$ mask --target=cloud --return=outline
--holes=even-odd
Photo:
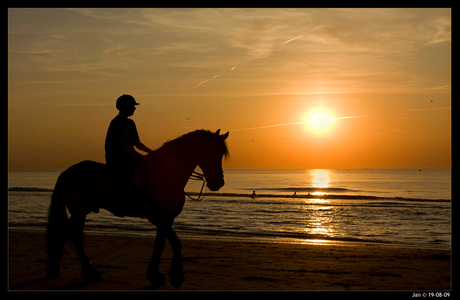
[[[448,78],[430,74],[425,71],[442,68],[434,59],[447,56],[442,52],[425,54],[424,49],[431,45],[445,43],[451,40],[451,17],[449,9],[200,9],[80,9],[55,9],[32,10],[25,13],[21,10],[9,11],[9,63],[11,72],[28,76],[37,75],[32,81],[42,80],[43,73],[77,73],[105,77],[145,78],[159,76],[163,81],[169,76],[182,85],[175,90],[183,90],[210,79],[218,79],[212,84],[226,80],[236,80],[232,93],[239,91],[251,81],[260,93],[310,93],[380,91],[432,90],[439,92],[449,90],[435,88],[450,85]],[[235,70],[231,76],[224,76],[222,70]]]
[[[89,8],[69,8],[66,10],[78,12],[83,15],[97,19],[106,20],[125,20],[128,18],[137,17],[136,9],[131,9],[109,8],[99,8],[95,9]]]
[[[434,25],[436,32],[436,33],[432,39],[432,40],[428,42],[428,45],[438,43],[451,41],[451,18],[446,16],[447,17],[439,17],[441,18],[435,20],[433,25]]]
[[[450,40],[450,14],[449,10],[441,9],[336,9],[330,15],[334,17],[327,20],[329,25],[322,30],[332,44],[334,42],[345,50],[352,51],[366,51],[396,53],[405,53],[413,51],[417,51],[422,47],[431,43],[436,40]]]

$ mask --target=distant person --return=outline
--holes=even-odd
[[[254,190],[251,196],[251,198],[256,198],[257,196]]]
[[[149,153],[153,151],[140,141],[135,122],[130,118],[134,113],[136,105],[139,105],[132,96],[124,94],[117,99],[116,103],[116,107],[120,112],[111,122],[108,129],[105,142],[105,156],[108,170],[114,175],[115,192],[117,196],[118,206],[115,211],[117,215],[123,216],[124,204],[125,199],[130,197],[134,189],[135,184],[134,179],[134,174],[138,169],[142,163],[144,156],[135,150],[134,147],[142,151]]]

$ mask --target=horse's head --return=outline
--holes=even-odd
[[[198,164],[203,172],[207,182],[208,188],[212,191],[218,191],[224,184],[224,178],[222,167],[222,160],[224,156],[228,157],[229,153],[225,141],[230,133],[228,131],[226,134],[220,135],[220,129],[215,133],[207,132],[206,137],[201,140],[202,144],[200,148],[201,149],[198,160]]]

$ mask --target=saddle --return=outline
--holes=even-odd
[[[104,165],[99,171],[97,177],[97,185],[99,189],[105,192],[111,191],[113,192],[114,190],[114,186],[113,173],[108,170],[106,165]]]
[[[117,182],[116,178],[117,174],[105,165],[99,170],[97,177],[97,185],[100,190],[104,192],[115,193],[120,189],[116,189]],[[139,168],[133,173],[133,178],[134,188],[141,187],[145,182],[145,177],[141,169]]]
[[[121,175],[116,173],[105,165],[98,171],[96,183],[97,182],[98,189],[109,196],[108,199],[112,199],[105,204],[109,207],[116,208],[120,204],[122,200],[125,207],[130,213],[126,214],[126,215],[134,213],[138,209],[130,206],[137,206],[140,199],[137,199],[145,182],[145,177],[141,167],[136,169],[129,183],[127,183],[125,187],[119,186],[124,182],[116,177]],[[121,197],[125,197],[132,194],[132,198],[128,201],[124,201]],[[93,210],[97,214],[99,211],[99,206]],[[126,194],[122,192],[124,188],[126,188]],[[131,183],[131,187],[127,185]]]

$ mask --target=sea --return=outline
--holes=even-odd
[[[175,220],[173,228],[180,237],[247,239],[262,241],[304,243],[378,243],[382,244],[442,248],[450,248],[452,222],[451,169],[410,169],[406,170],[348,169],[339,170],[323,169],[305,170],[224,170],[225,184],[218,192],[205,191],[204,198],[198,201],[187,198],[183,211]],[[60,171],[8,171],[8,223],[10,229],[45,230],[51,194]],[[87,215],[85,231],[102,234],[124,234],[155,235],[157,229],[145,219],[127,217],[119,218],[104,210]],[[201,182],[190,180],[185,190],[196,199],[201,188]]]

